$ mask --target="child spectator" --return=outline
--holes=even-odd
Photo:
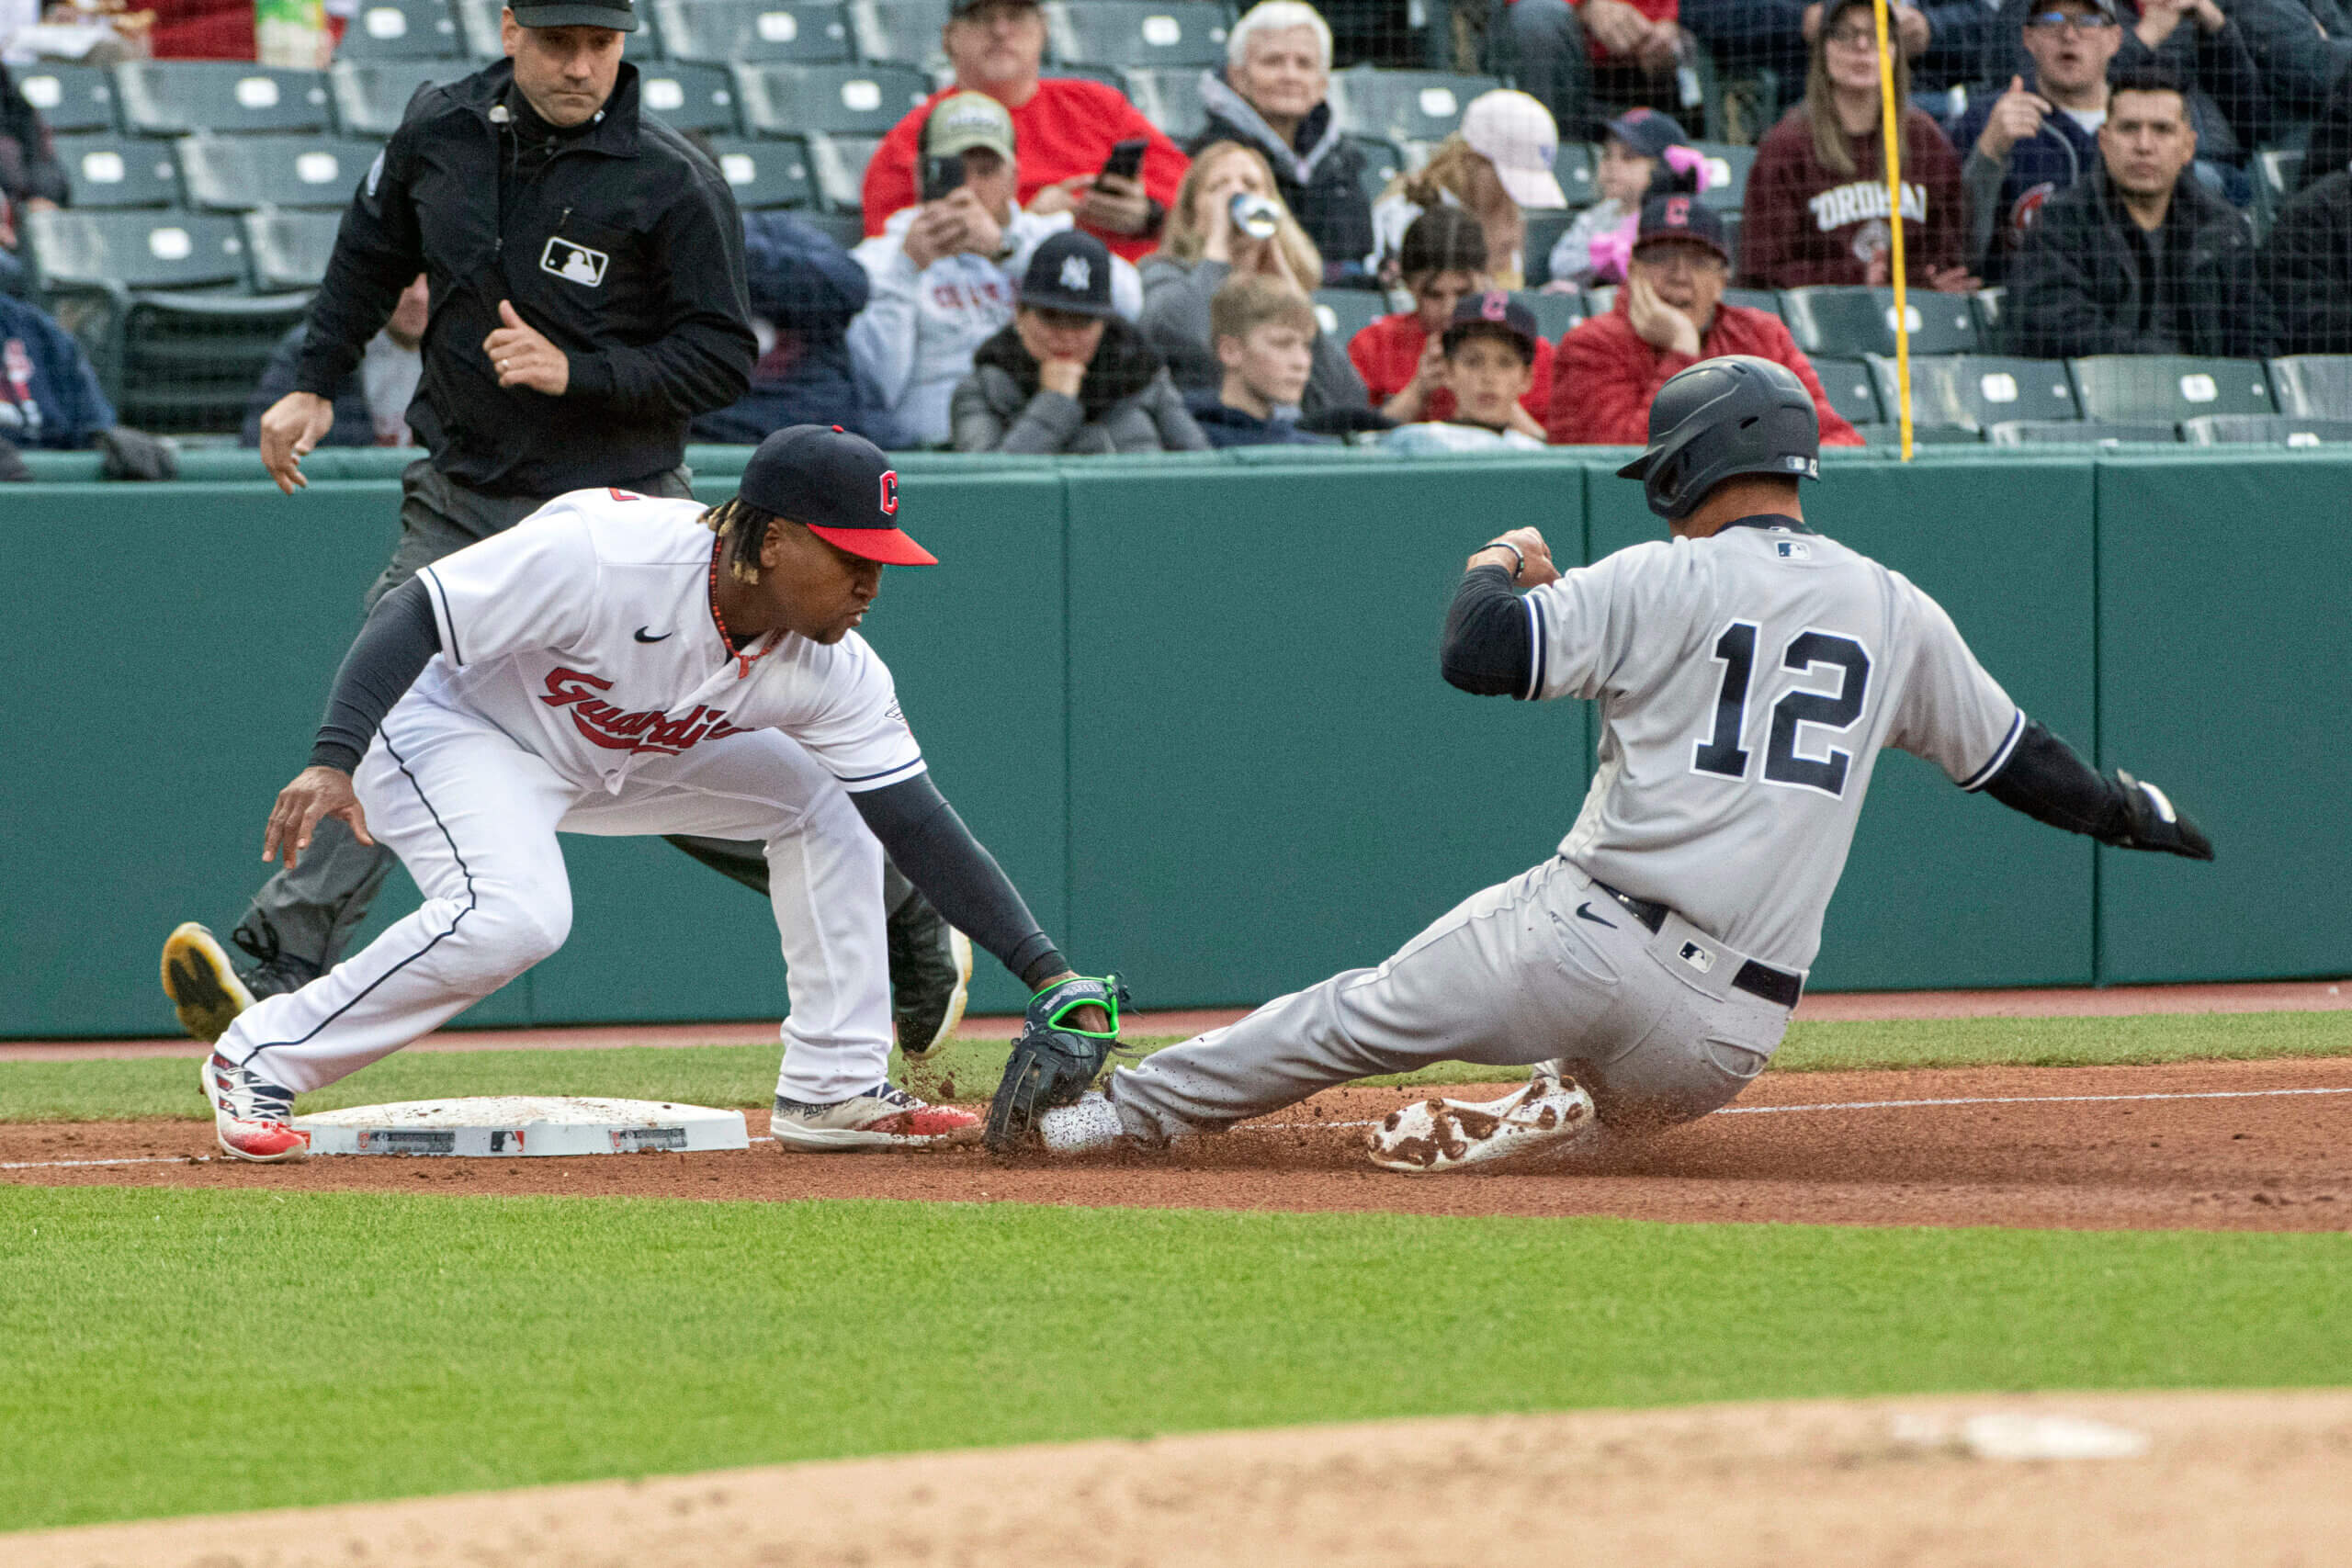
[[[1545,445],[1541,432],[1521,402],[1533,386],[1537,352],[1544,343],[1531,310],[1509,293],[1498,290],[1464,297],[1459,301],[1440,341],[1445,380],[1456,408],[1452,419],[1408,424],[1381,437],[1383,451],[1410,456],[1501,450],[1542,450]]]
[[[1374,409],[1398,423],[1451,420],[1456,408],[1446,384],[1441,339],[1462,297],[1495,288],[1483,225],[1464,209],[1438,206],[1416,219],[1404,235],[1398,255],[1405,286],[1416,300],[1414,310],[1379,318],[1359,332],[1349,345],[1348,355],[1363,379]],[[1551,396],[1552,345],[1539,340],[1525,409],[1538,423]]]
[[[1557,128],[1544,105],[1525,93],[1498,88],[1473,100],[1464,111],[1460,130],[1441,142],[1420,171],[1398,175],[1374,204],[1374,253],[1366,265],[1385,276],[1402,267],[1402,239],[1416,220],[1441,206],[1462,208],[1476,216],[1482,226],[1495,286],[1516,289],[1523,284],[1524,209],[1562,209],[1568,204],[1553,169],[1558,141]]]
[[[1748,182],[1741,242],[1741,275],[1751,287],[1785,288],[1814,285],[1882,285],[1890,281],[1892,243],[1884,172],[1878,55],[1871,0],[1830,0],[1812,42],[1805,96],[1762,141]],[[1896,99],[1904,107],[1902,166],[1905,256],[1911,285],[1965,293],[1977,287],[1963,263],[1966,220],[1959,159],[1932,118],[1909,104],[1909,67],[1898,51],[1894,67]]]
[[[1553,247],[1549,259],[1550,292],[1622,281],[1622,264],[1604,257],[1597,262],[1592,253],[1593,240],[1634,220],[1668,147],[1689,142],[1686,131],[1672,116],[1638,107],[1602,127],[1604,137],[1596,179],[1604,199],[1579,214]]]
[[[1218,447],[1252,445],[1321,445],[1325,438],[1301,431],[1293,415],[1309,379],[1316,324],[1309,303],[1294,290],[1264,276],[1236,276],[1219,288],[1210,302],[1210,333],[1224,376],[1217,396],[1190,399],[1187,408],[1212,446]]]
[[[1094,236],[1080,231],[1054,234],[1037,246],[1024,273],[1013,322],[978,346],[972,373],[955,390],[951,409],[956,447],[958,451],[1046,454],[1206,449],[1210,444],[1188,414],[1164,364],[1136,329],[1119,318],[1111,301],[1111,254]]]

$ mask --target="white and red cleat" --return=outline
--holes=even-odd
[[[246,1068],[214,1054],[207,1058],[202,1068],[203,1091],[216,1111],[216,1138],[221,1151],[232,1158],[257,1163],[287,1163],[305,1159],[310,1148],[311,1134],[290,1126],[295,1092],[267,1082]]]
[[[887,1081],[865,1092],[831,1104],[804,1102],[776,1096],[770,1130],[780,1147],[838,1151],[873,1147],[933,1147],[975,1143],[980,1136],[983,1122],[977,1114],[952,1107],[932,1105]]]

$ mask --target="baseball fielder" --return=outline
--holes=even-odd
[[[1018,1048],[987,1129],[991,1144],[1014,1147],[1035,1133],[1049,1152],[1165,1142],[1269,1112],[1333,1084],[1454,1060],[1535,1068],[1527,1088],[1495,1102],[1430,1100],[1391,1114],[1368,1137],[1374,1164],[1413,1173],[1550,1152],[1698,1118],[1731,1101],[1770,1060],[1800,996],[1880,748],[1895,745],[1937,764],[1961,787],[2110,845],[2211,859],[2209,840],[2153,784],[2094,773],[2064,741],[2027,717],[1975,660],[1943,609],[1904,577],[1805,526],[1797,480],[1818,478],[1816,412],[1796,375],[1760,357],[1702,360],[1668,379],[1651,406],[1648,449],[1626,468],[1673,536],[1561,574],[1535,529],[1517,529],[1471,556],[1443,637],[1444,678],[1472,694],[1596,701],[1605,720],[1598,770],[1579,818],[1554,858],[1461,904],[1375,969],[1351,970],[1114,1075],[1106,1094],[1080,1095],[1102,1057],[1035,1036]]]
[[[512,529],[443,558],[384,597],[345,659],[308,767],[277,798],[264,848],[293,863],[328,816],[394,851],[424,894],[424,905],[323,976],[239,1012],[202,1069],[223,1151],[262,1163],[302,1157],[309,1135],[289,1125],[293,1095],[325,1086],[398,1049],[557,951],[572,914],[558,833],[707,835],[763,843],[790,997],[772,1131],[780,1144],[822,1149],[965,1143],[980,1135],[978,1117],[924,1103],[886,1079],[891,1032],[881,890],[884,850],[939,909],[1037,992],[1032,1017],[1064,1047],[1114,1036],[1117,984],[1075,977],[1017,892],[932,784],[883,663],[854,629],[878,592],[882,565],[934,562],[898,525],[898,476],[865,438],[807,424],[770,435],[745,467],[739,496],[717,508],[605,489],[562,495]]]

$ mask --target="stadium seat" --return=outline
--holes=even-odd
[[[1948,427],[1979,433],[1993,423],[2012,422],[2059,423],[2081,418],[2065,362],[1966,355],[1913,355],[1911,362],[1914,425]],[[1870,360],[1884,407],[1892,419],[1898,401],[1895,360],[1874,355]]]
[[[1617,290],[1615,285],[1586,288],[1583,293],[1587,317],[1592,317],[1608,314],[1613,310]]]
[[[854,248],[863,239],[862,218],[857,212],[831,212],[819,208],[796,212],[796,217],[828,234],[845,249]]]
[[[862,209],[862,188],[865,173],[882,140],[879,136],[843,135],[813,130],[806,137],[808,167],[815,190],[822,204],[836,210],[856,212]]]
[[[203,210],[234,212],[268,207],[340,209],[349,204],[360,180],[379,151],[379,143],[343,138],[306,136],[222,136],[201,134],[180,139],[174,146],[188,206]]]
[[[116,87],[127,130],[141,134],[179,136],[203,130],[231,133],[274,131],[324,131],[332,127],[328,78],[324,73],[260,66],[232,61],[161,61],[127,63],[115,68]]]
[[[666,54],[670,60],[723,66],[735,62],[790,61],[812,63],[844,62],[856,58],[845,8],[832,0],[654,0],[650,10],[658,17]]]
[[[1945,427],[1920,425],[1914,422],[1913,441],[1915,446],[1929,445],[1970,445],[1981,443],[1982,437],[1978,432]],[[1855,426],[1867,446],[1880,447],[1890,446],[1900,448],[1900,423],[1879,423]]]
[[[1554,162],[1554,171],[1573,212],[1600,202],[1600,194],[1597,182],[1598,150],[1590,144],[1579,141],[1564,141],[1559,144]]]
[[[322,281],[340,225],[341,214],[334,211],[273,209],[244,214],[238,221],[244,238],[254,287],[263,293],[314,288]]]
[[[801,208],[813,205],[817,198],[806,147],[797,141],[712,139],[710,151],[741,209]]]
[[[1361,176],[1361,187],[1368,200],[1377,201],[1386,186],[1408,166],[1403,150],[1393,141],[1375,137],[1351,134],[1346,140],[1363,152]]]
[[[1057,62],[1049,60],[1042,66],[1040,78],[1091,81],[1114,89],[1124,95],[1127,89],[1124,72],[1113,67],[1084,62]]]
[[[1359,289],[1325,289],[1316,291],[1311,298],[1319,330],[1343,349],[1359,331],[1382,316],[1390,313],[1385,296],[1376,291]]]
[[[1778,320],[1781,315],[1779,295],[1775,290],[1727,288],[1722,295],[1722,303],[1737,307],[1762,310]]]
[[[347,134],[388,137],[397,127],[416,90],[425,84],[454,81],[472,73],[477,66],[466,60],[364,62],[338,62],[328,74],[338,123]]]
[[[177,166],[168,147],[154,141],[108,134],[54,137],[54,152],[67,176],[70,207],[81,209],[169,207],[179,204],[180,189]]]
[[[640,101],[643,108],[681,132],[732,135],[741,129],[733,77],[723,66],[660,61],[648,62],[640,67]]]
[[[1987,352],[1997,352],[2004,343],[2004,319],[2007,303],[2007,290],[2003,286],[1977,291],[1972,298],[1972,310],[1977,325],[1980,345]]]
[[[2265,150],[2256,152],[2254,162],[2254,217],[2258,231],[2266,232],[2281,207],[2296,192],[2305,154],[2298,150]]]
[[[1725,212],[1737,211],[1743,208],[1746,186],[1756,157],[1756,148],[1714,141],[1701,141],[1690,144],[1705,158],[1708,185],[1701,198],[1708,206]]]
[[[1456,130],[1464,108],[1476,96],[1503,85],[1495,77],[1426,71],[1382,71],[1366,66],[1331,73],[1329,94],[1335,115],[1344,130],[1400,142],[1436,142]]]
[[[1855,426],[1894,422],[1894,409],[1883,411],[1869,365],[1860,359],[1815,358],[1812,363],[1832,409]]]
[[[1540,333],[1547,340],[1555,344],[1584,318],[1581,297],[1575,293],[1522,292],[1515,296],[1534,316]]]
[[[1724,231],[1725,244],[1731,259],[1731,268],[1734,275],[1737,273],[1741,239],[1744,229],[1744,213],[1738,210],[1724,210],[1718,214]]]
[[[2284,414],[2204,415],[2181,422],[2181,435],[2188,444],[2200,446],[2247,444],[2269,444],[2299,447],[2352,441],[2352,421],[2301,418]]]
[[[1136,68],[1123,72],[1126,94],[1147,118],[1167,136],[1182,144],[1204,128],[1207,115],[1200,95],[1201,70],[1195,68],[1176,67],[1161,69]]]
[[[2352,420],[2352,355],[2301,355],[2273,359],[2267,365],[2279,411],[2294,417]]]
[[[223,216],[181,212],[128,211],[85,212],[68,209],[25,213],[27,249],[37,286],[45,290],[85,288],[243,288],[247,280],[242,239],[234,220]]]
[[[119,129],[117,95],[111,73],[96,67],[42,62],[17,69],[16,88],[21,96],[37,109],[53,134],[87,131],[110,131]]]
[[[503,57],[500,19],[501,0],[451,0],[452,8],[458,25],[461,46],[466,56],[478,63],[485,63]]]
[[[447,0],[363,0],[337,48],[337,58],[359,61],[400,59],[462,59],[464,45]]]
[[[1897,352],[1892,288],[1818,286],[1781,291],[1781,313],[1799,346],[1809,355],[1858,355]],[[1916,288],[1906,291],[1911,355],[1973,354],[1979,346],[1973,317],[1967,297]]]
[[[2132,423],[2010,421],[1994,424],[1985,431],[1985,439],[1994,445],[2009,446],[2047,444],[2177,443],[2177,426],[2151,421]]]
[[[1550,281],[1549,258],[1555,244],[1575,220],[1574,212],[1531,210],[1524,214],[1523,271],[1525,286],[1531,289],[1539,288]]]
[[[1058,61],[1119,68],[1201,68],[1224,65],[1231,13],[1211,0],[1044,0],[1049,52]]]
[[[920,71],[899,65],[805,65],[783,62],[733,65],[745,127],[758,136],[796,136],[817,130],[839,135],[881,137],[930,95],[930,80]]]
[[[2276,411],[2265,367],[2258,361],[2143,355],[2094,356],[2068,361],[2084,418],[2120,423],[2163,421],[2171,423],[2209,414],[2270,413]]]
[[[947,65],[941,36],[949,16],[949,0],[848,0],[848,16],[858,58],[870,63],[900,63],[934,71]]]

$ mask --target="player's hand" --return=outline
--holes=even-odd
[[[282,848],[286,868],[297,866],[299,854],[309,848],[318,823],[329,816],[343,819],[361,843],[373,844],[349,775],[338,769],[317,764],[305,769],[279,793],[266,825],[263,860],[269,863]]]
[[[2048,100],[2027,89],[2020,75],[2014,75],[2008,88],[1996,102],[1976,143],[1976,149],[1996,163],[2005,162],[2017,142],[2036,136],[2053,109]]]
[[[1515,570],[1514,586],[1523,589],[1537,588],[1557,581],[1562,575],[1552,560],[1547,545],[1537,527],[1529,526],[1512,529],[1468,558],[1464,570],[1488,565],[1500,565],[1507,572]],[[1515,558],[1511,550],[1499,547],[1504,543],[1515,547],[1519,554]]]
[[[569,385],[568,357],[542,334],[524,322],[508,300],[501,300],[498,310],[503,325],[485,337],[482,347],[499,378],[501,388],[525,387],[551,396],[562,396]]]
[[[259,450],[266,468],[284,494],[307,486],[307,479],[300,471],[300,458],[316,447],[331,430],[334,420],[332,400],[312,393],[296,391],[286,394],[265,412],[261,419]]]
[[[2164,790],[2119,769],[2114,775],[2114,783],[2121,792],[2129,823],[2122,833],[2100,839],[2111,847],[2166,852],[2208,863],[2215,858],[2211,841],[2186,814],[2179,811]]]
[[[1092,175],[1076,209],[1080,224],[1098,231],[1132,235],[1143,233],[1150,222],[1150,201],[1139,182],[1114,175]]]

